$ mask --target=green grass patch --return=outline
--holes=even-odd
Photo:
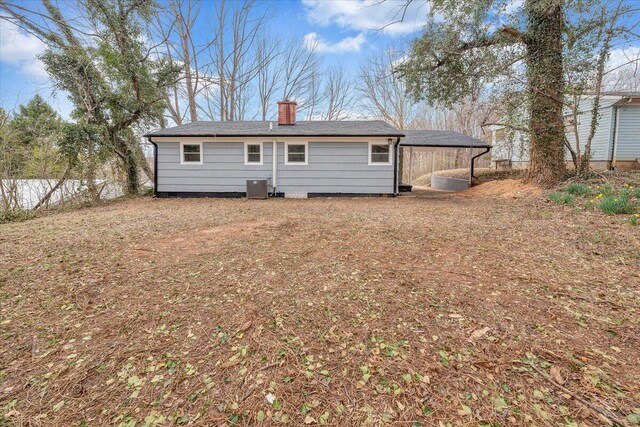
[[[570,206],[574,206],[575,205],[575,201],[573,195],[563,192],[554,192],[549,194],[548,198],[552,201],[557,204],[565,204]]]
[[[626,222],[630,225],[635,226],[637,226],[639,222],[640,216],[640,214],[635,214],[628,218]]]
[[[597,190],[599,194],[601,194],[606,197],[607,196],[613,196],[614,194],[614,190],[612,186],[608,184],[607,184],[600,186],[596,187],[596,191]]]
[[[640,200],[640,187],[635,188],[630,186],[625,186],[620,189],[619,194],[625,197],[630,198],[639,198]]]
[[[612,196],[605,196],[597,203],[596,207],[605,213],[610,215],[619,214],[631,214],[635,212],[635,207],[631,201],[626,197],[620,195],[616,196],[610,195]]]
[[[9,209],[0,211],[0,224],[12,222],[19,222],[34,218],[38,216],[37,212],[29,210],[13,209]]]
[[[588,185],[580,183],[574,183],[567,185],[564,189],[564,191],[569,194],[582,197],[587,197],[593,195],[593,191]]]

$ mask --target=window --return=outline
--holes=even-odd
[[[202,143],[184,143],[184,142],[180,144],[181,152],[181,164],[202,164]]]
[[[377,164],[386,165],[391,164],[390,148],[390,144],[369,144],[369,164]]]
[[[285,149],[286,153],[285,160],[285,164],[301,164],[305,165],[308,164],[307,157],[307,143],[285,143]]]
[[[245,143],[244,148],[245,146],[245,165],[263,165],[263,143]]]

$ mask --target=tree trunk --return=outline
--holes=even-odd
[[[62,176],[58,181],[39,201],[33,208],[34,211],[38,210],[42,206],[47,203],[53,194],[63,185],[67,178],[71,170],[71,165],[69,165]]]
[[[528,17],[527,68],[530,110],[530,160],[527,179],[545,186],[552,186],[563,178],[566,168],[564,158],[564,129],[562,103],[564,85],[563,66],[563,33],[564,29],[563,0],[527,0],[525,6]]]
[[[123,150],[124,154],[124,164],[126,176],[126,193],[129,195],[137,195],[140,191],[140,182],[139,167],[138,154],[136,148],[133,143],[123,140],[121,144],[124,144]]]
[[[197,106],[195,96],[191,64],[191,54],[189,42],[189,34],[184,32],[180,34],[184,58],[184,63],[185,79],[190,117],[190,121],[194,122],[198,120],[197,111]]]

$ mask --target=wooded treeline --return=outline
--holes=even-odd
[[[277,100],[297,100],[299,119],[330,120],[381,118],[399,128],[446,129],[485,139],[484,127],[494,122],[528,134],[531,145],[530,177],[542,183],[556,182],[564,172],[564,150],[569,148],[564,135],[563,111],[584,94],[616,86],[621,89],[637,83],[639,76],[627,68],[612,71],[604,68],[612,48],[624,38],[636,36],[636,29],[622,23],[634,10],[625,4],[588,0],[526,0],[522,9],[509,11],[510,1],[434,0],[425,33],[409,46],[379,46],[353,74],[342,67],[325,67],[320,51],[299,37],[286,38],[270,31],[270,12],[262,3],[219,0],[203,13],[203,3],[192,0],[76,0],[63,5],[49,0],[27,3],[0,0],[0,16],[43,41],[48,48],[40,58],[57,91],[70,97],[74,107],[69,123],[64,121],[39,97],[11,112],[0,112],[0,142],[4,148],[0,176],[2,180],[31,177],[52,179],[56,186],[68,179],[78,179],[88,195],[100,196],[96,186],[107,172],[123,181],[125,194],[140,194],[142,182],[154,175],[143,152],[140,135],[150,129],[201,120],[274,120]],[[39,137],[26,136],[23,121],[42,122],[49,128]],[[573,155],[580,169],[588,168],[589,151]],[[460,161],[467,160],[459,153],[449,154]],[[42,155],[48,158],[36,166]]]

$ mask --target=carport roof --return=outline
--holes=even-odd
[[[405,136],[401,138],[399,145],[402,146],[427,147],[456,148],[491,148],[491,145],[476,138],[470,137],[454,131],[434,130],[403,130]]]

